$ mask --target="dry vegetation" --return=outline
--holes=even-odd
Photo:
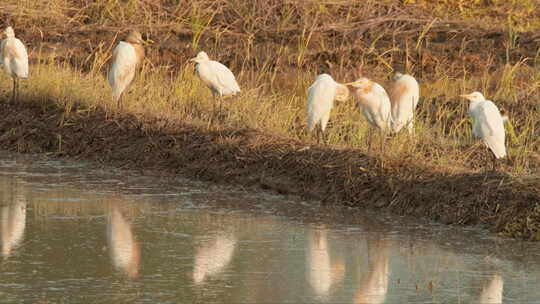
[[[72,127],[84,115],[90,117],[102,109],[110,113],[114,105],[104,76],[111,51],[119,36],[128,28],[138,28],[152,44],[147,47],[148,56],[124,100],[125,114],[143,121],[161,120],[163,125],[174,125],[178,120],[208,132],[224,130],[255,130],[271,136],[258,136],[262,140],[293,139],[305,145],[314,143],[305,130],[305,108],[306,90],[318,73],[329,72],[339,81],[351,81],[362,73],[385,85],[393,71],[406,71],[416,76],[421,85],[421,98],[417,113],[416,137],[411,138],[403,134],[387,140],[384,150],[368,153],[387,174],[414,177],[441,175],[450,177],[483,170],[484,149],[471,138],[471,125],[467,115],[468,103],[456,96],[478,89],[495,102],[510,119],[507,125],[509,158],[501,170],[517,181],[527,179],[527,190],[539,194],[538,169],[540,165],[540,50],[540,1],[466,0],[308,1],[180,0],[111,0],[99,1],[77,0],[4,0],[0,6],[0,25],[13,24],[18,35],[28,46],[31,59],[31,78],[22,85],[22,97],[45,107],[55,104],[63,110],[59,126]],[[241,96],[227,102],[225,118],[211,122],[212,99],[210,93],[195,77],[192,66],[185,63],[200,50],[204,50],[212,57],[228,65],[236,74],[243,92]],[[352,102],[340,104],[333,110],[329,130],[331,148],[337,150],[354,147],[355,153],[367,153],[365,142],[370,129]],[[2,73],[0,83],[4,97],[9,93],[10,81]],[[261,142],[261,146],[284,149],[270,142]]]

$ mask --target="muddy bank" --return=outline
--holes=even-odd
[[[57,156],[91,160],[114,166],[144,169],[159,169],[166,173],[181,174],[205,180],[271,189],[282,193],[320,199],[326,204],[346,205],[355,207],[384,209],[396,214],[423,216],[448,224],[471,225],[482,224],[494,231],[520,238],[540,239],[540,181],[538,177],[528,179],[512,177],[504,173],[476,173],[452,174],[428,172],[411,164],[394,164],[362,154],[358,149],[308,146],[300,141],[248,129],[234,130],[210,130],[204,127],[183,124],[180,120],[151,119],[143,121],[128,115],[117,115],[114,119],[108,118],[102,110],[78,111],[76,106],[69,114],[52,103],[25,101],[14,105],[0,99],[0,108],[4,117],[0,122],[0,148],[25,153],[50,153]]]

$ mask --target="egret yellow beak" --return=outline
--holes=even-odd
[[[470,96],[470,94],[463,94],[461,95],[460,96],[460,97],[467,98],[471,97]]]
[[[145,45],[149,45],[155,43],[153,40],[149,39],[145,40],[142,40],[142,44]]]

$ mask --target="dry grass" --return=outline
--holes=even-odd
[[[177,119],[213,130],[247,127],[286,137],[298,138],[308,143],[313,142],[305,130],[305,112],[306,90],[318,73],[329,72],[339,81],[350,81],[361,72],[386,86],[390,75],[396,70],[411,72],[420,79],[422,96],[417,112],[416,136],[412,138],[404,134],[385,140],[384,151],[377,148],[369,153],[392,163],[403,161],[435,171],[454,173],[480,169],[485,156],[472,138],[470,121],[466,114],[468,103],[456,96],[478,89],[495,102],[510,119],[507,125],[509,160],[503,170],[518,175],[537,174],[539,165],[540,91],[539,57],[534,44],[533,32],[540,29],[539,12],[533,8],[539,1],[363,1],[261,1],[256,4],[242,0],[224,1],[89,1],[77,0],[33,1],[6,0],[3,19],[12,23],[29,46],[32,59],[31,78],[22,85],[23,95],[32,100],[55,101],[67,109],[63,124],[70,124],[70,111],[78,103],[77,111],[92,111],[97,108],[113,109],[109,88],[104,77],[114,37],[125,27],[139,27],[156,43],[148,48],[149,56],[124,98],[124,110],[142,118],[163,117],[172,120]],[[242,96],[226,101],[226,117],[217,121],[211,117],[213,102],[210,93],[195,77],[192,66],[186,64],[184,60],[201,48],[233,69],[243,90]],[[366,138],[371,130],[352,102],[337,105],[333,111],[329,131],[330,144],[337,148],[353,146],[367,153]],[[0,88],[7,94],[10,82],[4,74],[0,78]]]

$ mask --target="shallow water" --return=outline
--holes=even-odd
[[[0,224],[1,250],[0,303],[74,303],[78,302],[101,303],[454,303],[540,303],[540,253],[538,244],[503,239],[478,228],[455,228],[404,218],[366,213],[360,210],[322,208],[315,202],[229,187],[224,187],[178,178],[167,178],[108,168],[95,168],[95,164],[49,160],[41,156],[23,156],[0,153]]]

